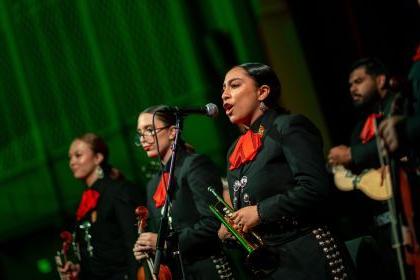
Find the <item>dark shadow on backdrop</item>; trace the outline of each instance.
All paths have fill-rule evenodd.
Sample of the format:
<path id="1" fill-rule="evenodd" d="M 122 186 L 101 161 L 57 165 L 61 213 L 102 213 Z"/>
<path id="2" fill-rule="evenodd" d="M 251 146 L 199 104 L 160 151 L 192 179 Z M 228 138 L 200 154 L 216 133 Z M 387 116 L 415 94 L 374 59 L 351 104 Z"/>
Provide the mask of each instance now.
<path id="1" fill-rule="evenodd" d="M 394 74 L 406 76 L 416 45 L 420 40 L 420 23 L 419 8 L 416 0 L 393 0 L 389 1 L 375 0 L 312 1 L 296 0 L 289 0 L 288 3 L 300 38 L 322 109 L 325 115 L 332 139 L 333 144 L 348 143 L 351 129 L 355 122 L 355 116 L 348 89 L 348 69 L 354 60 L 367 56 L 375 56 L 383 60 Z"/>

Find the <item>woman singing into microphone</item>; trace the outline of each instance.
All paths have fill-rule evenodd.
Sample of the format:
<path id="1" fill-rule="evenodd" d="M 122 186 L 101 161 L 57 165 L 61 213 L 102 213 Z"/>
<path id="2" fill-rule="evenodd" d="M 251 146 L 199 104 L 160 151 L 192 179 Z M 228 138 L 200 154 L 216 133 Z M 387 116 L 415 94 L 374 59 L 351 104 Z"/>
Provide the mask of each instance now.
<path id="1" fill-rule="evenodd" d="M 259 234 L 268 250 L 274 257 L 273 269 L 264 275 L 262 279 L 352 279 L 347 252 L 330 230 L 326 224 L 324 211 L 328 208 L 327 199 L 329 195 L 329 188 L 324 164 L 321 135 L 316 127 L 306 118 L 301 115 L 289 114 L 277 104 L 281 91 L 280 82 L 275 73 L 269 66 L 258 63 L 246 63 L 232 68 L 227 72 L 223 85 L 222 101 L 227 116 L 233 124 L 246 128 L 246 132 L 233 144 L 228 153 L 228 165 L 227 178 L 235 212 L 232 217 L 235 224 L 245 232 L 252 230 Z M 219 231 L 219 237 L 223 240 L 232 237 L 223 225 Z"/>

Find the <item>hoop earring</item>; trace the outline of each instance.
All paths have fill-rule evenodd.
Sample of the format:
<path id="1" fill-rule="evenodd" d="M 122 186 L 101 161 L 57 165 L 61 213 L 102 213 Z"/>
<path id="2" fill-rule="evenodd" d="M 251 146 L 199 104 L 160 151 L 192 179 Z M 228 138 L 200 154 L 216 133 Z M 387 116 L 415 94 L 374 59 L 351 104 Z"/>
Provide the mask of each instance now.
<path id="1" fill-rule="evenodd" d="M 267 105 L 266 107 L 266 105 L 262 100 L 259 105 L 259 110 L 263 112 L 263 113 L 267 111 L 269 109 Z"/>
<path id="2" fill-rule="evenodd" d="M 100 167 L 102 166 L 97 166 L 95 171 L 98 179 L 103 179 L 104 177 L 104 172 L 102 168 Z"/>

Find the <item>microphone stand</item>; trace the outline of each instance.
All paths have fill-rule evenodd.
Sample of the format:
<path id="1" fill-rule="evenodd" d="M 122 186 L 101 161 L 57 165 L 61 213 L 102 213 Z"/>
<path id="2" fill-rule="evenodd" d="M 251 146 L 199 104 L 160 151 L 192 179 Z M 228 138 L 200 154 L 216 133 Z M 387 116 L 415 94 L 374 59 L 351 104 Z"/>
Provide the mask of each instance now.
<path id="1" fill-rule="evenodd" d="M 172 153 L 171 157 L 169 175 L 168 186 L 167 186 L 165 203 L 163 207 L 162 215 L 158 235 L 157 241 L 156 252 L 154 262 L 154 269 L 153 273 L 158 280 L 159 271 L 161 260 L 165 245 L 165 241 L 169 238 L 171 238 L 171 242 L 176 246 L 173 255 L 177 256 L 182 278 L 185 279 L 183 264 L 181 254 L 179 249 L 179 245 L 178 234 L 173 231 L 172 226 L 169 222 L 168 214 L 169 212 L 169 207 L 171 203 L 171 196 L 175 189 L 174 171 L 175 167 L 176 155 L 178 148 L 179 136 L 182 125 L 183 118 L 180 112 L 175 112 L 176 120 L 175 129 L 175 138 L 173 143 L 171 147 Z"/>

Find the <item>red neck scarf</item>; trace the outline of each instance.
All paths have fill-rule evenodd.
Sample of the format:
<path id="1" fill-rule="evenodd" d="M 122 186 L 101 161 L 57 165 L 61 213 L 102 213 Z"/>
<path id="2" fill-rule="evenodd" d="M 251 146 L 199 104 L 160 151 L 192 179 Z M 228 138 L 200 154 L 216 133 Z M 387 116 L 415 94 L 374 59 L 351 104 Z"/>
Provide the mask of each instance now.
<path id="1" fill-rule="evenodd" d="M 166 193 L 169 177 L 169 172 L 163 172 L 158 186 L 153 196 L 153 200 L 155 201 L 155 207 L 158 208 L 162 207 L 164 205 L 166 198 Z"/>
<path id="2" fill-rule="evenodd" d="M 79 221 L 90 211 L 96 207 L 98 200 L 98 199 L 100 195 L 98 191 L 92 189 L 88 189 L 83 192 L 83 193 L 79 207 L 76 213 L 76 217 L 77 221 Z"/>
<path id="3" fill-rule="evenodd" d="M 233 170 L 239 167 L 248 162 L 253 160 L 260 150 L 262 145 L 262 141 L 261 141 L 263 133 L 263 129 L 260 128 L 259 133 L 255 133 L 251 130 L 249 130 L 244 134 L 240 137 L 232 153 L 229 158 L 229 164 L 230 162 L 229 170 Z"/>
<path id="4" fill-rule="evenodd" d="M 417 48 L 416 52 L 412 59 L 413 59 L 413 62 L 420 61 L 420 44 Z"/>
<path id="5" fill-rule="evenodd" d="M 375 121 L 379 118 L 383 116 L 382 114 L 377 114 L 373 113 L 369 115 L 366 120 L 362 130 L 360 134 L 360 140 L 361 138 L 363 144 L 365 144 L 370 141 L 374 136 L 375 138 Z"/>

